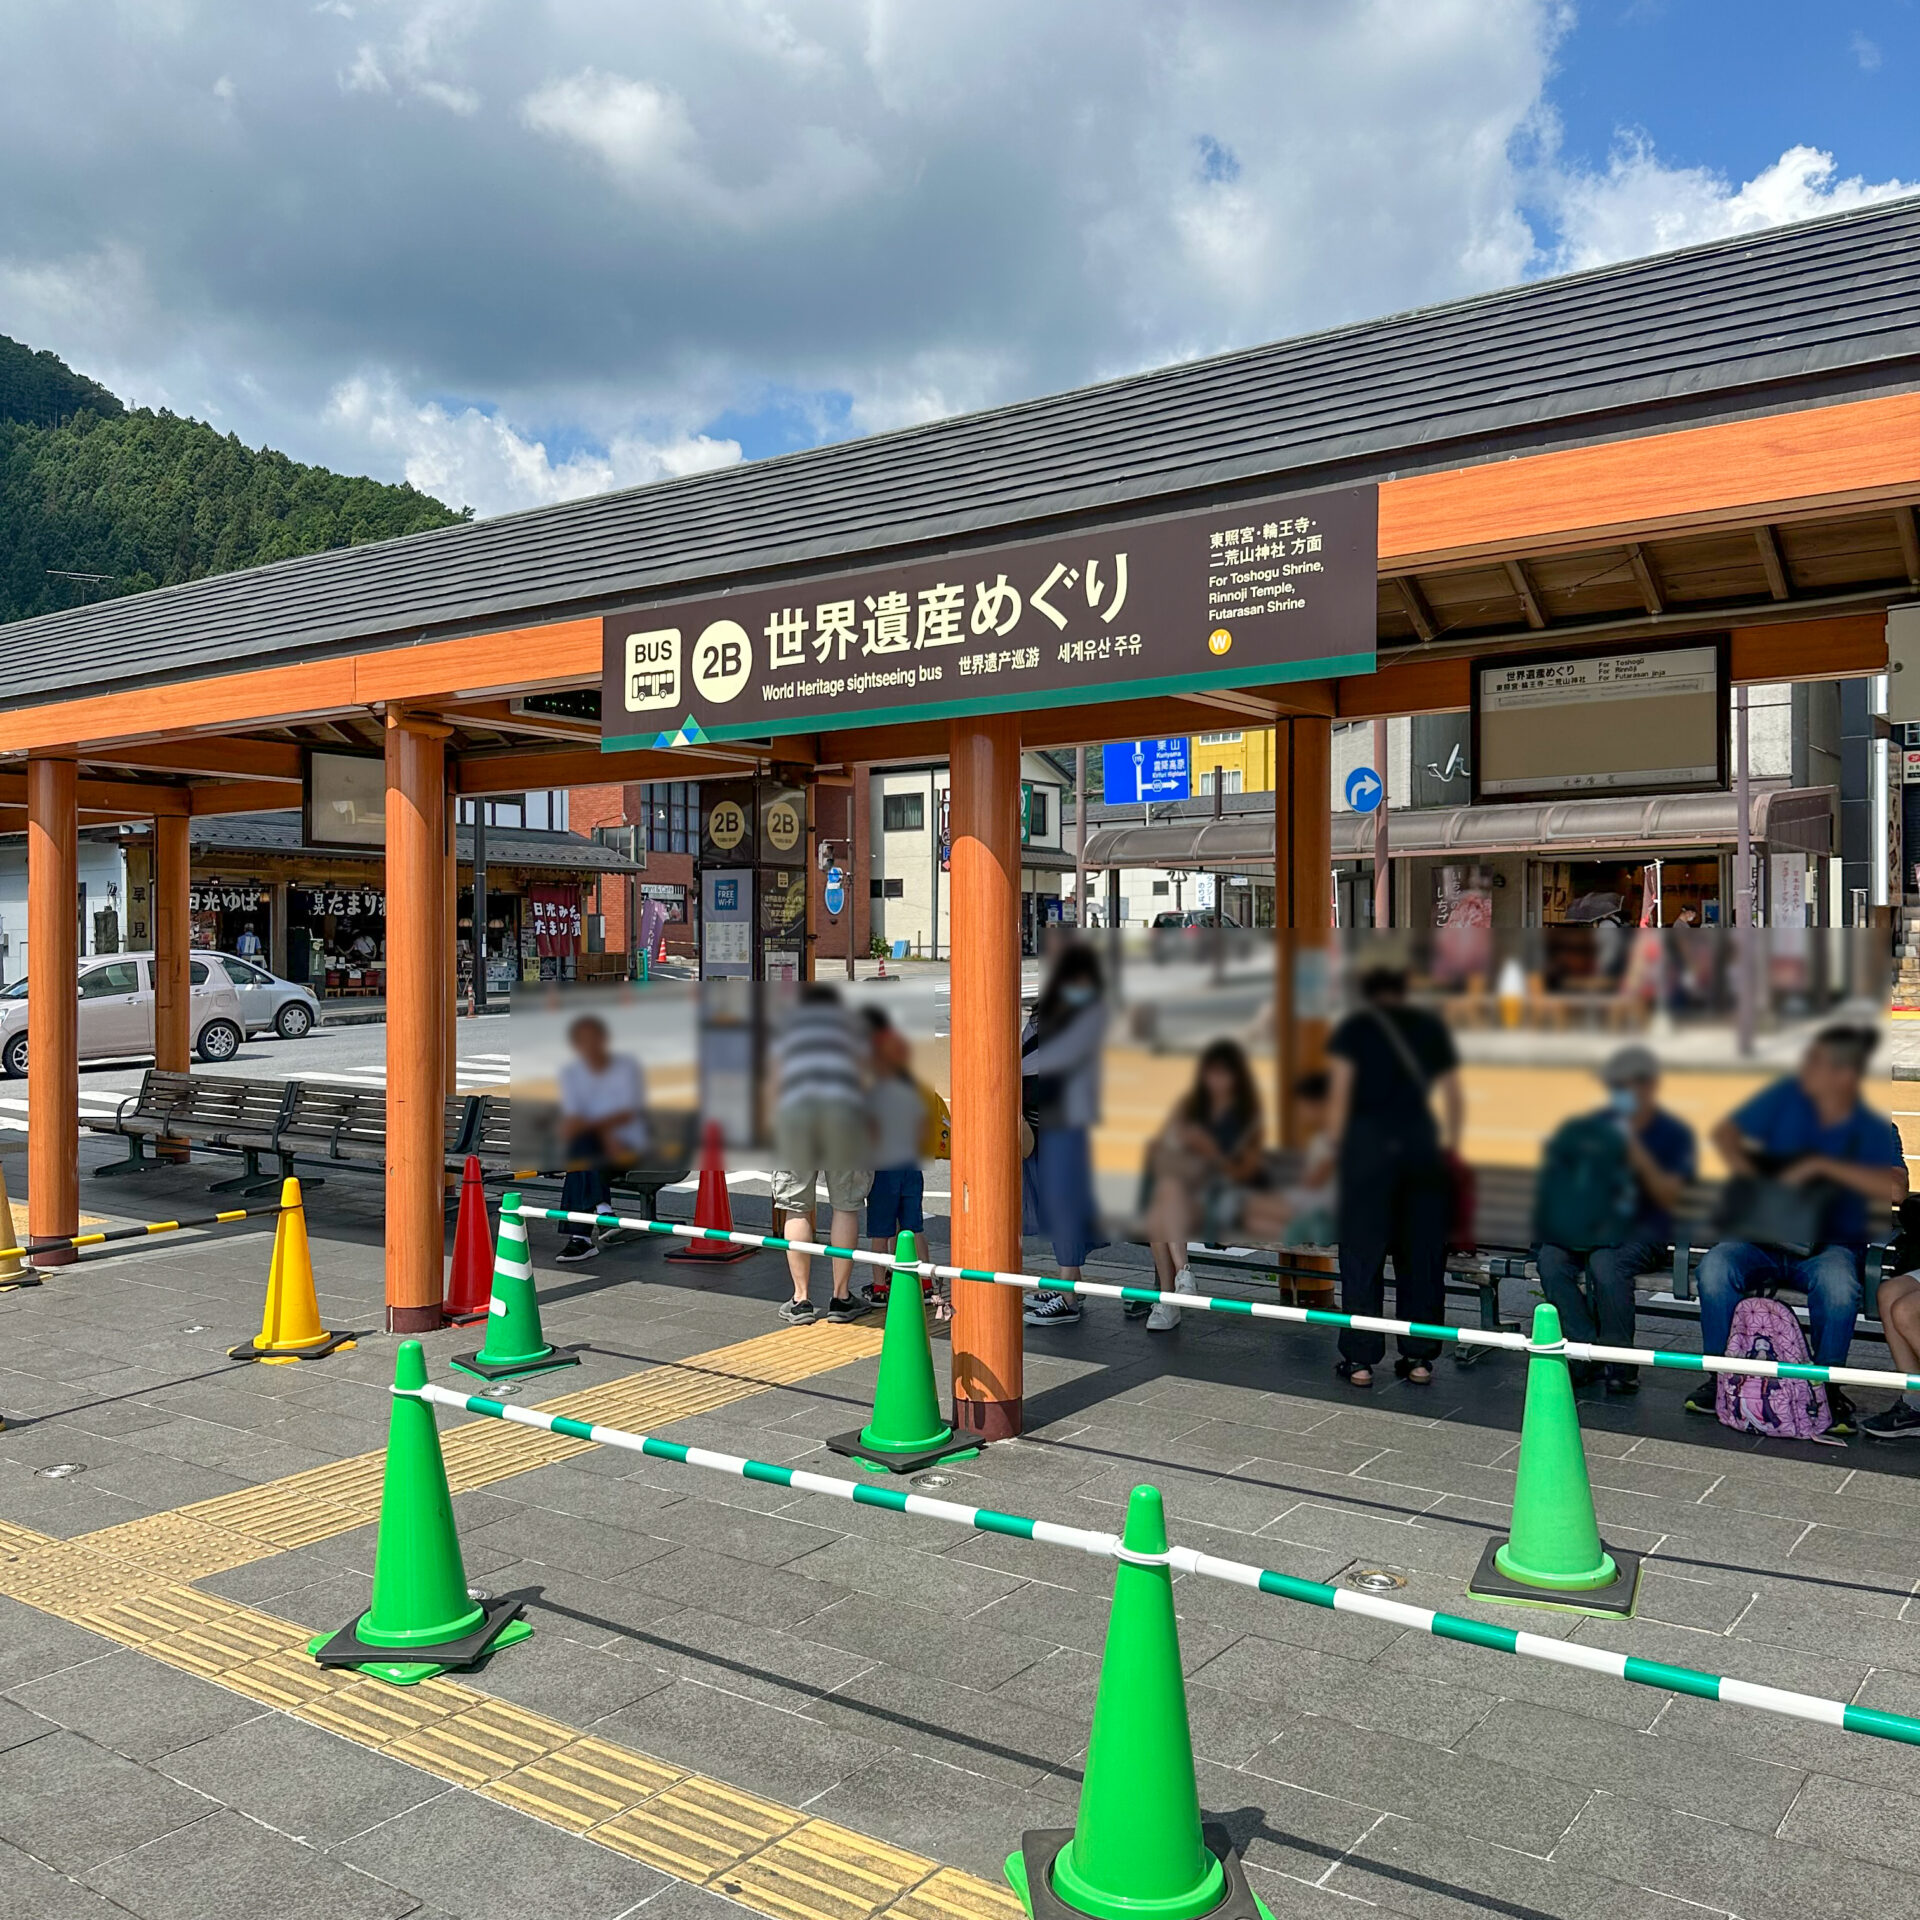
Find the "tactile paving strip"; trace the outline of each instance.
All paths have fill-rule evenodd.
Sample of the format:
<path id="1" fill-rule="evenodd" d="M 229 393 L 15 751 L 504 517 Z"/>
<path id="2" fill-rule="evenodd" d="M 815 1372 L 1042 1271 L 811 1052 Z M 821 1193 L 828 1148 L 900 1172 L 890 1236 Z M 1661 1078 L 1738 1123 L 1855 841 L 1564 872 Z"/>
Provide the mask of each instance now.
<path id="1" fill-rule="evenodd" d="M 942 1868 L 898 1900 L 890 1911 L 901 1920 L 1026 1920 L 1024 1905 L 1012 1891 L 950 1868 Z"/>
<path id="2" fill-rule="evenodd" d="M 713 1883 L 716 1889 L 751 1907 L 784 1920 L 871 1920 L 935 1871 L 935 1861 L 897 1849 L 831 1823 L 811 1820 L 748 1858 Z"/>
<path id="3" fill-rule="evenodd" d="M 554 1824 L 582 1833 L 655 1796 L 685 1777 L 679 1770 L 642 1754 L 586 1736 L 496 1779 L 481 1789 L 488 1795 Z"/>
<path id="4" fill-rule="evenodd" d="M 592 1837 L 678 1878 L 704 1884 L 786 1834 L 804 1818 L 800 1813 L 697 1774 L 593 1830 Z"/>

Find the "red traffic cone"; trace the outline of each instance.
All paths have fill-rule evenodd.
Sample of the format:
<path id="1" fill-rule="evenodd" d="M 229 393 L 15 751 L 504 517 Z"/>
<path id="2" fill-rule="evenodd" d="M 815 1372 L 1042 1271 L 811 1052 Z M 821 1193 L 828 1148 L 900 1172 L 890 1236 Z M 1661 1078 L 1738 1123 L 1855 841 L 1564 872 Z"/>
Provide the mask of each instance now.
<path id="1" fill-rule="evenodd" d="M 694 1223 L 698 1228 L 726 1233 L 734 1230 L 725 1172 L 723 1135 L 718 1121 L 707 1122 L 704 1132 Z M 668 1261 L 708 1263 L 731 1262 L 749 1257 L 752 1249 L 715 1240 L 696 1240 L 665 1255 Z"/>
<path id="2" fill-rule="evenodd" d="M 458 1325 L 487 1318 L 494 1266 L 494 1252 L 479 1158 L 469 1154 L 464 1167 L 451 1270 L 444 1308 L 447 1320 Z"/>

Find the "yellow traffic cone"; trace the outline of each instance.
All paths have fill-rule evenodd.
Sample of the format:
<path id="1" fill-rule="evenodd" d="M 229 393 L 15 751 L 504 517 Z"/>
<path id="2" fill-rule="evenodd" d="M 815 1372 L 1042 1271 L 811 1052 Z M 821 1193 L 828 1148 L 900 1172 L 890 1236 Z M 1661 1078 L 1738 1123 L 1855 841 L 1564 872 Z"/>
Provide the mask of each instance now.
<path id="1" fill-rule="evenodd" d="M 228 1351 L 231 1359 L 283 1364 L 302 1359 L 316 1359 L 355 1344 L 351 1334 L 326 1332 L 320 1320 L 299 1180 L 288 1176 L 283 1182 L 280 1214 L 277 1223 L 261 1332 L 251 1341 Z"/>
<path id="2" fill-rule="evenodd" d="M 11 1205 L 7 1195 L 3 1163 L 0 1163 L 0 1289 L 40 1285 L 40 1281 L 19 1244 L 13 1223 Z"/>

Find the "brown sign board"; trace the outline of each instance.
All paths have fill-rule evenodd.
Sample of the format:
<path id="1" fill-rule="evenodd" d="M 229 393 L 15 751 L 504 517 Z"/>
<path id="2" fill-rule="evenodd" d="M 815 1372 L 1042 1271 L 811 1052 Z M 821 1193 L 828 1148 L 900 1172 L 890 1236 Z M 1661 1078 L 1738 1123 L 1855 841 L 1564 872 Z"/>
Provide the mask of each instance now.
<path id="1" fill-rule="evenodd" d="M 1373 670 L 1376 628 L 1377 490 L 1370 486 L 1273 497 L 949 554 L 943 557 L 651 605 L 603 621 L 602 745 L 608 750 L 682 745 L 1250 686 Z"/>

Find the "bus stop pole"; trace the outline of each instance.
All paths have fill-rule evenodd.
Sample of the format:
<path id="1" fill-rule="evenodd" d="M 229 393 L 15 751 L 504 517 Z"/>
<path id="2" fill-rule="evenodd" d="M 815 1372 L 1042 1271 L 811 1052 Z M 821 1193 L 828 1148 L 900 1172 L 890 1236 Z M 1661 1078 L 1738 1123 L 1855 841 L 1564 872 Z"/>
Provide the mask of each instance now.
<path id="1" fill-rule="evenodd" d="M 1017 715 L 986 715 L 952 720 L 950 730 L 950 805 L 952 1233 L 954 1264 L 988 1270 L 1015 1269 L 1021 1252 L 1019 887 L 1020 730 Z M 958 1280 L 954 1285 L 952 1352 L 955 1427 L 988 1440 L 1013 1437 L 1023 1428 L 1023 1298 L 1012 1290 Z"/>

